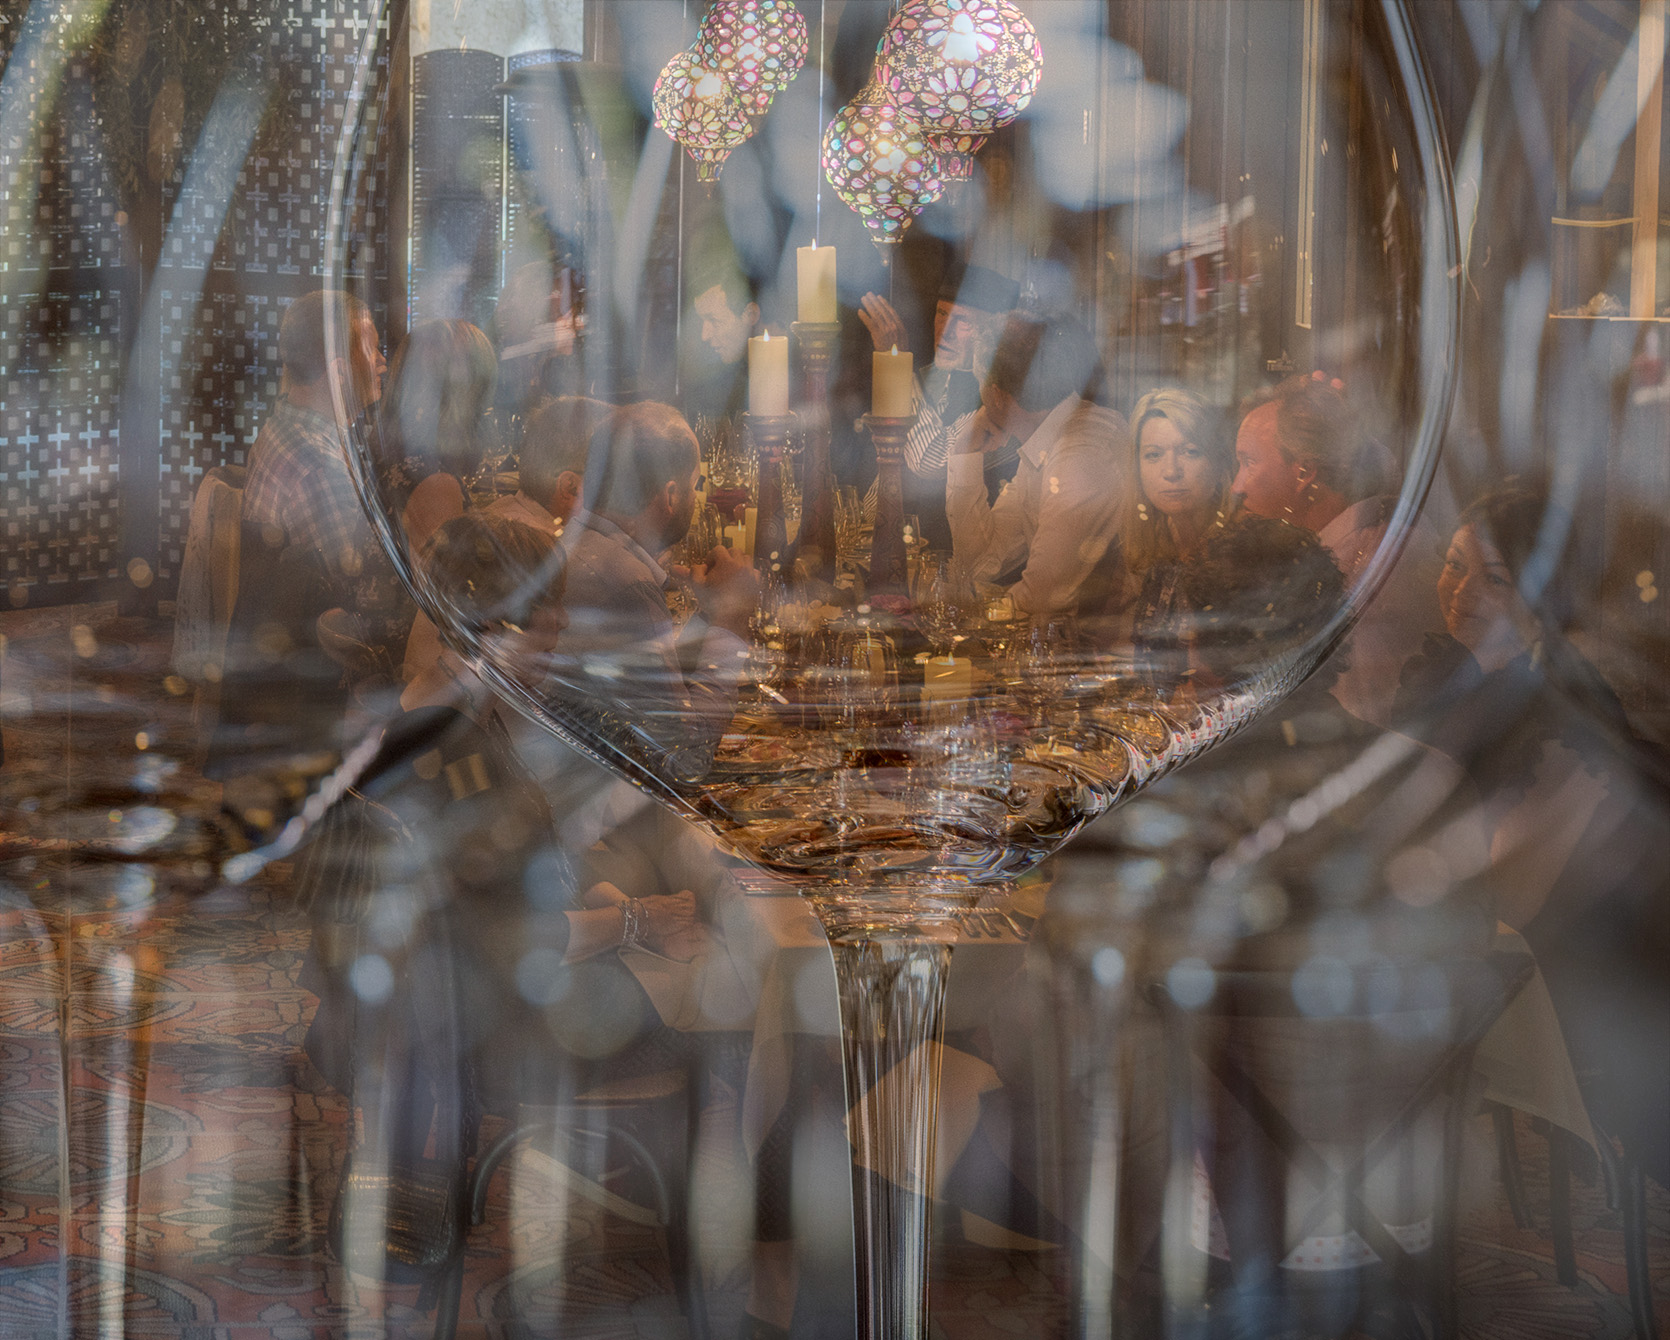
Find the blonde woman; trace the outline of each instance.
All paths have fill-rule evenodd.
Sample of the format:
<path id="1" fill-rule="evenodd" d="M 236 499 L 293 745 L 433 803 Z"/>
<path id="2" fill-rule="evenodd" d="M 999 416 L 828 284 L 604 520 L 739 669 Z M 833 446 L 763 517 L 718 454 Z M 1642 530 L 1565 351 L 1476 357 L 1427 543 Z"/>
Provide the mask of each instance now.
<path id="1" fill-rule="evenodd" d="M 1159 688 L 1172 689 L 1185 671 L 1186 655 L 1177 635 L 1182 603 L 1178 594 L 1181 574 L 1209 536 L 1225 526 L 1232 512 L 1235 457 L 1219 411 L 1196 394 L 1177 388 L 1158 388 L 1141 397 L 1132 414 L 1136 486 L 1125 530 L 1127 563 L 1138 593 L 1133 607 L 1132 642 L 1138 674 Z"/>

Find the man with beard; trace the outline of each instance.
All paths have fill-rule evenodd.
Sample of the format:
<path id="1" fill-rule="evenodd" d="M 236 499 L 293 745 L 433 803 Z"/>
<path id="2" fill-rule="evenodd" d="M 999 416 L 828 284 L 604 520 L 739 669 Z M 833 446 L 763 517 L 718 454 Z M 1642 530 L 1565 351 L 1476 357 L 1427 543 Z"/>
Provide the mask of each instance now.
<path id="1" fill-rule="evenodd" d="M 754 569 L 729 550 L 717 549 L 692 577 L 700 613 L 679 633 L 669 614 L 665 596 L 669 576 L 661 560 L 687 533 L 694 513 L 700 459 L 695 436 L 679 411 L 659 403 L 642 403 L 619 410 L 594 435 L 584 479 L 583 508 L 566 527 L 563 544 L 567 557 L 566 609 L 571 619 L 553 692 L 572 700 L 586 699 L 615 713 L 660 748 L 684 747 L 720 733 L 731 715 L 748 621 L 759 596 Z"/>

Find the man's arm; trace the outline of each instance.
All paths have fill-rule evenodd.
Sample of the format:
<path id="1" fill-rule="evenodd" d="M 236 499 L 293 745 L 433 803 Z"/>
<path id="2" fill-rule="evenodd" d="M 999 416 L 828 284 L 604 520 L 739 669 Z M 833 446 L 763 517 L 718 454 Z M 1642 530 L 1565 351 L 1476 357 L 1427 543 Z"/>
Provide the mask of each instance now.
<path id="1" fill-rule="evenodd" d="M 965 566 L 975 580 L 989 582 L 1018 563 L 1027 555 L 1028 547 L 1020 490 L 1006 486 L 995 503 L 990 503 L 984 472 L 988 451 L 1001 444 L 1004 437 L 982 409 L 971 416 L 966 437 L 960 437 L 947 463 L 946 508 L 953 539 L 953 553 L 958 563 Z"/>
<path id="2" fill-rule="evenodd" d="M 1022 577 L 1010 592 L 1017 609 L 1033 616 L 1069 611 L 1076 605 L 1081 587 L 1119 535 L 1128 501 L 1129 478 L 1126 464 L 1131 458 L 1125 421 L 1113 412 L 1090 406 L 1073 417 L 1045 460 L 1037 523 Z"/>

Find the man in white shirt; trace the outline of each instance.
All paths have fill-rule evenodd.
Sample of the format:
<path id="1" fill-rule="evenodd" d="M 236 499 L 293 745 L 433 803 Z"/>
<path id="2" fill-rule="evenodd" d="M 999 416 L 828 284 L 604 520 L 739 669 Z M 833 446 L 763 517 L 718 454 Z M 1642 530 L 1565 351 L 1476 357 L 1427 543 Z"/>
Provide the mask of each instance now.
<path id="1" fill-rule="evenodd" d="M 1128 425 L 1122 416 L 1093 402 L 1103 370 L 1091 335 L 1071 320 L 1016 316 L 1008 321 L 982 390 L 982 405 L 947 462 L 946 501 L 956 561 L 966 565 L 975 580 L 1007 586 L 1017 612 L 1032 616 L 1073 613 L 1101 606 L 1117 576 L 1120 531 L 1129 492 L 1132 455 Z M 1012 440 L 1019 443 L 1018 470 L 994 502 L 989 502 L 984 470 L 987 454 L 1005 449 Z"/>

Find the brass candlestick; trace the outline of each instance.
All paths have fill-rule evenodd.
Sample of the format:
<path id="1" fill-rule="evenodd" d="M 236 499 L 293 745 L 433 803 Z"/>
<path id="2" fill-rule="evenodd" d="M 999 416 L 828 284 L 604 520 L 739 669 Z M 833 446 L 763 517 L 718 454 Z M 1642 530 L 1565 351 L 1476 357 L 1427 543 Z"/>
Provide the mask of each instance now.
<path id="1" fill-rule="evenodd" d="M 768 572 L 772 562 L 782 563 L 788 554 L 781 482 L 781 463 L 794 420 L 792 415 L 770 416 L 747 413 L 744 417 L 745 427 L 755 451 L 758 468 L 754 560 L 756 568 Z"/>
<path id="2" fill-rule="evenodd" d="M 908 593 L 902 486 L 903 452 L 909 432 L 917 416 L 884 417 L 873 414 L 865 415 L 863 422 L 871 435 L 876 450 L 878 502 L 872 540 L 869 588 L 871 592 Z"/>
<path id="3" fill-rule="evenodd" d="M 830 464 L 831 430 L 828 398 L 830 370 L 841 330 L 839 323 L 797 321 L 791 325 L 791 334 L 800 344 L 805 378 L 805 398 L 810 408 L 805 418 L 806 442 L 801 474 L 802 516 L 796 547 L 801 554 L 814 555 L 813 576 L 827 582 L 833 581 L 837 559 L 834 517 L 835 486 Z"/>

